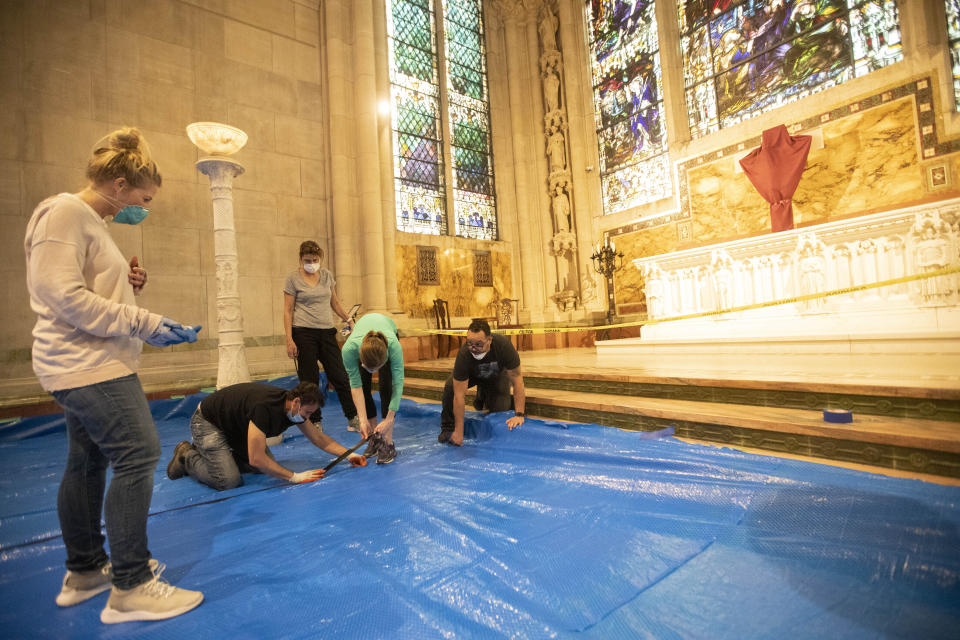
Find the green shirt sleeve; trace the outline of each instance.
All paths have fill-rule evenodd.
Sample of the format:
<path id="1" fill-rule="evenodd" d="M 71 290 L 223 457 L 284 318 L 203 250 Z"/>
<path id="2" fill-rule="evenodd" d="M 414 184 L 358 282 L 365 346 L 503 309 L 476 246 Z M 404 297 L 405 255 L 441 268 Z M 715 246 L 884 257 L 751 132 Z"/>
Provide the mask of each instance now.
<path id="1" fill-rule="evenodd" d="M 404 385 L 404 365 L 402 348 L 398 340 L 394 339 L 388 347 L 393 386 L 391 401 L 388 410 L 398 411 Z"/>
<path id="2" fill-rule="evenodd" d="M 359 342 L 348 340 L 343 346 L 341 352 L 344 365 L 348 375 L 351 388 L 362 388 L 362 383 L 359 370 Z"/>

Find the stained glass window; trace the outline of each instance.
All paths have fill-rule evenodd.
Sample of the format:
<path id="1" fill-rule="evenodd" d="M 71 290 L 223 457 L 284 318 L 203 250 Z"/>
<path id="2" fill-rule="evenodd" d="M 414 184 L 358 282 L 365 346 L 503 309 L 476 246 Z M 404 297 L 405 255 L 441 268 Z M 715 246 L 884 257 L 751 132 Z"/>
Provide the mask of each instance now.
<path id="1" fill-rule="evenodd" d="M 451 146 L 453 161 L 453 197 L 456 235 L 484 239 L 496 239 L 498 235 L 494 188 L 484 32 L 480 0 L 443 0 L 448 113 L 452 133 Z"/>
<path id="2" fill-rule="evenodd" d="M 448 200 L 452 199 L 456 235 L 495 240 L 498 236 L 495 203 L 483 23 L 480 0 L 442 0 L 443 29 L 438 31 L 435 4 L 440 0 L 386 0 L 391 89 L 397 228 L 403 231 L 434 234 L 448 234 Z M 452 158 L 452 188 L 448 190 L 445 171 L 446 158 Z M 444 46 L 446 71 L 440 72 L 439 44 Z"/>
<path id="3" fill-rule="evenodd" d="M 658 34 L 654 0 L 587 0 L 586 15 L 590 30 L 592 81 L 599 139 L 602 191 L 605 213 L 609 214 L 667 197 L 672 191 L 663 104 Z"/>
<path id="4" fill-rule="evenodd" d="M 686 99 L 691 135 L 697 137 L 740 122 L 763 112 L 902 60 L 898 13 L 895 0 L 678 0 Z"/>
<path id="5" fill-rule="evenodd" d="M 960 0 L 945 0 L 946 9 L 948 37 L 952 64 L 952 72 L 956 106 L 960 110 Z"/>
<path id="6" fill-rule="evenodd" d="M 404 231 L 444 235 L 447 227 L 446 218 L 442 133 L 440 121 L 440 92 L 438 72 L 437 37 L 431 0 L 386 0 L 391 89 L 396 211 L 397 228 Z"/>

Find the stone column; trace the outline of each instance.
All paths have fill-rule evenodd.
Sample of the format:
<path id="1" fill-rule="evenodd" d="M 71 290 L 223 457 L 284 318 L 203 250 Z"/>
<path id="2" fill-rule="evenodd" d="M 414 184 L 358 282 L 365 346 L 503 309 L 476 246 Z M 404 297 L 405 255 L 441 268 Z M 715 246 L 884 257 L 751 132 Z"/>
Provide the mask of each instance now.
<path id="1" fill-rule="evenodd" d="M 517 215 L 520 231 L 517 236 L 520 261 L 521 307 L 527 316 L 523 321 L 538 321 L 542 319 L 545 299 L 543 294 L 544 274 L 543 261 L 545 238 L 540 214 L 548 209 L 539 201 L 537 184 L 538 164 L 544 162 L 542 136 L 534 136 L 535 105 L 531 103 L 532 88 L 540 85 L 537 69 L 537 58 L 527 45 L 537 42 L 536 25 L 529 23 L 534 15 L 521 3 L 503 0 L 493 5 L 499 10 L 504 26 L 507 59 L 527 62 L 508 65 L 507 74 L 514 163 L 512 167 L 516 188 Z"/>
<path id="2" fill-rule="evenodd" d="M 599 220 L 602 216 L 601 185 L 599 177 L 599 161 L 596 144 L 596 123 L 593 98 L 589 43 L 586 31 L 590 26 L 586 23 L 582 3 L 558 2 L 557 9 L 559 28 L 557 43 L 571 43 L 563 48 L 563 99 L 568 129 L 569 173 L 572 190 L 570 194 L 571 218 L 571 231 L 576 235 L 575 262 L 579 269 L 580 310 L 605 311 L 605 303 L 599 292 L 601 279 L 590 265 Z"/>
<path id="3" fill-rule="evenodd" d="M 554 228 L 551 210 L 552 198 L 552 186 L 549 179 L 559 172 L 566 172 L 568 157 L 565 121 L 559 129 L 546 127 L 544 116 L 547 110 L 541 73 L 539 38 L 539 12 L 544 5 L 530 5 L 524 19 L 525 37 L 530 48 L 522 59 L 529 60 L 530 69 L 532 94 L 530 102 L 532 118 L 527 125 L 537 131 L 537 136 L 541 141 L 540 151 L 541 161 L 546 167 L 545 173 L 537 172 L 535 193 L 529 194 L 531 205 L 527 208 L 528 224 L 535 224 L 539 233 L 535 249 L 541 275 L 537 285 L 537 298 L 540 314 L 536 319 L 542 321 L 553 320 L 551 297 L 562 285 L 557 279 L 558 265 L 552 251 Z"/>
<path id="4" fill-rule="evenodd" d="M 329 166 L 331 237 L 333 248 L 333 267 L 338 283 L 339 294 L 345 302 L 362 303 L 366 312 L 367 303 L 363 298 L 361 275 L 363 271 L 358 204 L 355 187 L 356 175 L 355 150 L 357 146 L 352 134 L 356 126 L 353 100 L 354 92 L 354 57 L 350 44 L 354 36 L 349 32 L 350 8 L 346 0 L 332 0 L 323 4 L 320 42 L 325 51 L 325 94 L 327 98 L 330 159 Z"/>
<path id="5" fill-rule="evenodd" d="M 381 2 L 374 2 L 373 29 L 376 54 L 377 126 L 379 153 L 380 206 L 383 229 L 382 245 L 383 249 L 386 308 L 395 314 L 400 311 L 395 262 L 396 208 L 393 167 L 391 92 L 389 73 L 388 49 L 386 44 L 387 32 L 385 8 Z"/>
<path id="6" fill-rule="evenodd" d="M 367 311 L 387 312 L 385 260 L 384 222 L 381 204 L 380 173 L 380 143 L 378 137 L 376 58 L 374 19 L 374 3 L 382 11 L 382 3 L 378 0 L 358 0 L 353 6 L 353 58 L 356 66 L 354 96 L 356 126 L 353 132 L 356 147 L 357 185 L 359 211 L 356 220 L 361 229 L 360 250 L 357 254 L 362 262 L 363 303 Z"/>
<path id="7" fill-rule="evenodd" d="M 690 139 L 688 114 L 686 108 L 682 54 L 679 29 L 677 3 L 658 3 L 656 7 L 657 28 L 660 42 L 661 78 L 667 126 L 668 148 L 679 147 Z"/>
<path id="8" fill-rule="evenodd" d="M 209 178 L 213 204 L 215 259 L 217 283 L 217 308 L 219 355 L 217 389 L 251 380 L 244 350 L 242 315 L 238 283 L 238 258 L 233 210 L 232 189 L 233 179 L 245 171 L 242 165 L 230 159 L 206 158 L 196 162 L 197 169 Z"/>

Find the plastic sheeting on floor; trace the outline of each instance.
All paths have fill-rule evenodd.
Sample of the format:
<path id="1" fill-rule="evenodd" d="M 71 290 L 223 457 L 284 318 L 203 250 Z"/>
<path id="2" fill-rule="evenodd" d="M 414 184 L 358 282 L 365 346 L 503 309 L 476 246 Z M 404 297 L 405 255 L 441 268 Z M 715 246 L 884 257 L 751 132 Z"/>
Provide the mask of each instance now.
<path id="1" fill-rule="evenodd" d="M 436 443 L 440 407 L 403 400 L 394 437 L 400 454 L 394 464 L 353 469 L 343 462 L 317 483 L 292 486 L 266 476 L 247 475 L 245 486 L 219 494 L 187 478 L 170 482 L 164 471 L 175 444 L 189 435 L 188 420 L 201 395 L 151 403 L 164 449 L 157 471 L 149 524 L 150 546 L 172 583 L 204 591 L 206 601 L 195 611 L 167 621 L 102 626 L 98 618 L 107 594 L 66 610 L 53 603 L 63 575 L 64 552 L 54 506 L 67 443 L 56 415 L 0 426 L 0 636 L 14 638 L 177 638 L 569 638 L 955 638 L 960 625 L 960 489 L 684 443 L 664 433 L 643 434 L 602 427 L 528 420 L 519 431 L 507 432 L 503 415 L 468 414 L 468 440 L 462 449 Z M 280 462 L 295 471 L 322 466 L 331 459 L 292 428 L 274 452 Z M 323 416 L 326 431 L 345 445 L 356 442 L 332 394 Z"/>

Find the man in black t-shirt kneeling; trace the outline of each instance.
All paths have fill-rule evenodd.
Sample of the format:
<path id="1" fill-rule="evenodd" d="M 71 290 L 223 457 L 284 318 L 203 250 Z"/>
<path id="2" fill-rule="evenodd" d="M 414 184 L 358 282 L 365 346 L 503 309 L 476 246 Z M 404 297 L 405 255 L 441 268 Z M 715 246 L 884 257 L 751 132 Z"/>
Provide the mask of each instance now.
<path id="1" fill-rule="evenodd" d="M 521 372 L 519 354 L 506 336 L 492 334 L 488 323 L 482 319 L 474 319 L 468 327 L 466 341 L 457 354 L 452 375 L 446 381 L 442 397 L 441 430 L 437 441 L 461 446 L 463 442 L 464 431 L 465 395 L 467 388 L 477 386 L 477 392 L 474 409 L 494 412 L 507 411 L 513 406 L 516 413 L 505 422 L 510 430 L 524 423 L 525 389 Z M 513 387 L 512 402 L 510 391 L 511 383 Z"/>
<path id="2" fill-rule="evenodd" d="M 315 383 L 302 382 L 291 390 L 258 383 L 240 383 L 223 388 L 204 398 L 199 404 L 190 421 L 193 442 L 182 441 L 177 446 L 167 469 L 168 478 L 175 480 L 187 475 L 217 490 L 231 489 L 243 484 L 242 472 L 264 473 L 292 483 L 311 482 L 324 476 L 323 468 L 294 473 L 276 462 L 266 444 L 266 439 L 281 434 L 294 423 L 313 445 L 332 455 L 339 456 L 347 450 L 310 421 L 310 417 L 320 404 L 321 392 Z M 353 466 L 365 466 L 366 460 L 362 455 L 352 454 L 348 459 Z"/>

